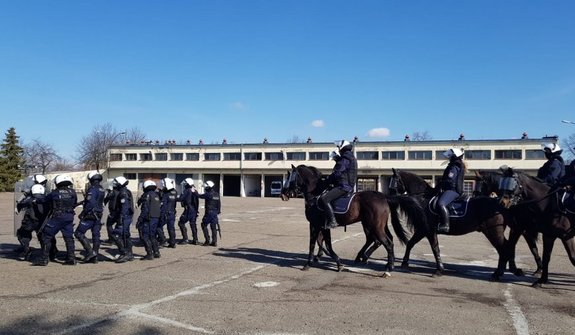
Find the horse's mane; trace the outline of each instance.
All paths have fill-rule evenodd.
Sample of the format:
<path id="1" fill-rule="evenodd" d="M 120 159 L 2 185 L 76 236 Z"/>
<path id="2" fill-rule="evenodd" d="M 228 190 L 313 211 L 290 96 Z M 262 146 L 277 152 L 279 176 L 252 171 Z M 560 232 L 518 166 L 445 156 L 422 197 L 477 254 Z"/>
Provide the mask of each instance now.
<path id="1" fill-rule="evenodd" d="M 416 174 L 408 171 L 398 170 L 397 173 L 399 173 L 401 177 L 404 181 L 404 184 L 413 183 L 417 183 L 416 187 L 422 187 L 421 191 L 426 193 L 431 192 L 435 189 L 426 181 L 423 178 Z"/>

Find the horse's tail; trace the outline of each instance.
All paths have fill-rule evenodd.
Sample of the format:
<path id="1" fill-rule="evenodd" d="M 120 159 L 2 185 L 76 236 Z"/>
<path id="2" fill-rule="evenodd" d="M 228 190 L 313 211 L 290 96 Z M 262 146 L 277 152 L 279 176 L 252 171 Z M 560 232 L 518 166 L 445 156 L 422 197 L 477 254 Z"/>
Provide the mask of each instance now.
<path id="1" fill-rule="evenodd" d="M 427 232 L 427 222 L 424 209 L 418 201 L 411 197 L 403 195 L 397 195 L 393 196 L 388 196 L 387 198 L 391 211 L 391 220 L 394 230 L 403 244 L 406 244 L 409 239 L 405 230 L 401 224 L 399 217 L 399 210 L 402 210 L 406 214 L 407 220 L 406 224 L 411 231 L 419 229 L 423 229 Z"/>

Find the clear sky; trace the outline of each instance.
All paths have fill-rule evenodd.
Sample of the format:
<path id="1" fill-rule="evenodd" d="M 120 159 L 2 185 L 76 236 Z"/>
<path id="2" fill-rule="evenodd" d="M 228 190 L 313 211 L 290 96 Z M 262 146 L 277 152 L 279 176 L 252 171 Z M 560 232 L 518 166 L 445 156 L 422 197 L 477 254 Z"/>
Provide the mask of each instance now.
<path id="1" fill-rule="evenodd" d="M 564 119 L 575 121 L 575 1 L 525 1 L 521 0 L 437 1 L 240 0 L 100 1 L 4 1 L 0 1 L 0 107 L 2 132 L 13 126 L 24 143 L 36 139 L 51 144 L 62 156 L 74 158 L 80 138 L 89 134 L 95 125 L 111 122 L 119 131 L 137 127 L 152 140 L 221 142 L 224 137 L 231 143 L 258 143 L 265 137 L 272 143 L 311 138 L 317 143 L 358 136 L 361 141 L 400 140 L 407 134 L 426 131 L 434 139 L 457 139 L 462 131 L 468 139 L 519 138 L 525 130 L 531 138 L 558 134 L 562 140 L 575 132 L 575 125 L 560 122 Z"/>

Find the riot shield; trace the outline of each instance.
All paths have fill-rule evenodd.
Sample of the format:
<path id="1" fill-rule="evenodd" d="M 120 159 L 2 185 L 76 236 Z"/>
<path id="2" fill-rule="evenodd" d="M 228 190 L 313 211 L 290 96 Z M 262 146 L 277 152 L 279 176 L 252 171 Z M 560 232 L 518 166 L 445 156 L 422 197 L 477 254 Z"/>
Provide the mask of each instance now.
<path id="1" fill-rule="evenodd" d="M 16 182 L 14 189 L 13 216 L 13 233 L 16 237 L 16 232 L 20 227 L 22 221 L 24 217 L 24 211 L 18 212 L 17 207 L 18 202 L 19 202 L 25 198 L 25 192 L 29 192 L 31 185 L 26 188 L 26 180 Z"/>

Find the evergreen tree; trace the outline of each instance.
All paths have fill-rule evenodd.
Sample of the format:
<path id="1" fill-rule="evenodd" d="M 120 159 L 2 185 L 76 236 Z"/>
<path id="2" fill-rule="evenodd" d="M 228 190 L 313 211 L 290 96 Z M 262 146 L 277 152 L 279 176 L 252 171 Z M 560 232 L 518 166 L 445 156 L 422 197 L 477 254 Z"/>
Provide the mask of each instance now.
<path id="1" fill-rule="evenodd" d="M 5 135 L 6 136 L 1 145 L 0 152 L 0 191 L 3 192 L 9 191 L 10 192 L 14 191 L 14 187 L 16 182 L 22 178 L 22 168 L 24 163 L 23 154 L 23 149 L 19 144 L 19 138 L 16 134 L 15 128 L 11 127 Z"/>

